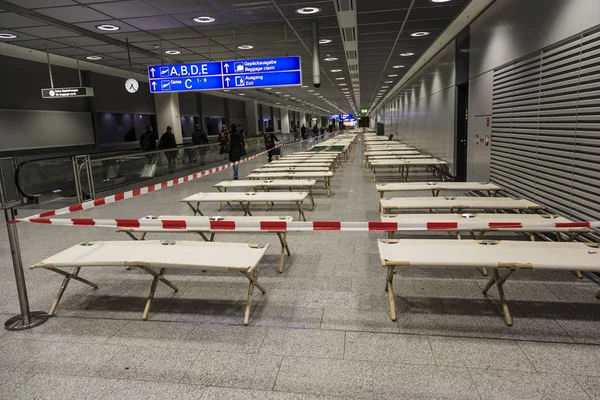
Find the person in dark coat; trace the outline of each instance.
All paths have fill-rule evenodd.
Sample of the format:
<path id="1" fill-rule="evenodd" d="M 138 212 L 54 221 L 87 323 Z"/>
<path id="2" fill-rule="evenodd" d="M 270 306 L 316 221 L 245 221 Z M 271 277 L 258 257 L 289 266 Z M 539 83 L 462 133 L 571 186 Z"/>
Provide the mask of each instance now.
<path id="1" fill-rule="evenodd" d="M 232 124 L 231 129 L 228 136 L 224 138 L 224 143 L 222 143 L 222 148 L 227 148 L 227 141 L 229 141 L 229 162 L 239 162 L 242 157 L 246 155 L 245 142 L 244 138 L 241 133 L 237 131 L 237 128 L 235 124 Z M 233 179 L 238 181 L 239 177 L 239 165 L 233 165 Z"/>
<path id="2" fill-rule="evenodd" d="M 125 134 L 124 141 L 127 142 L 132 142 L 136 141 L 136 136 L 135 127 L 133 127 Z"/>
<path id="3" fill-rule="evenodd" d="M 276 152 L 275 147 L 275 142 L 280 140 L 276 137 L 276 136 L 274 132 L 272 130 L 268 130 L 264 135 L 265 145 L 267 151 L 268 149 L 268 162 L 271 162 L 273 156 Z"/>
<path id="4" fill-rule="evenodd" d="M 304 124 L 303 126 L 302 124 L 301 131 L 301 135 L 303 140 L 306 140 L 307 138 L 307 129 Z"/>
<path id="5" fill-rule="evenodd" d="M 177 146 L 176 140 L 174 135 L 172 132 L 172 127 L 168 126 L 165 133 L 161 137 L 159 143 L 158 148 L 162 150 L 176 148 Z M 167 159 L 168 163 L 169 172 L 172 173 L 175 171 L 177 154 L 177 151 L 165 151 L 165 155 Z"/>
<path id="6" fill-rule="evenodd" d="M 319 135 L 319 128 L 317 124 L 315 122 L 315 124 L 312 129 L 313 136 L 315 137 Z"/>
<path id="7" fill-rule="evenodd" d="M 208 136 L 205 131 L 201 128 L 199 124 L 196 124 L 195 127 L 194 132 L 192 136 L 192 144 L 195 146 L 203 146 L 195 149 L 195 153 L 199 154 L 199 162 L 202 166 L 205 160 L 205 156 L 207 151 L 207 147 L 201 145 L 205 145 L 209 144 Z"/>

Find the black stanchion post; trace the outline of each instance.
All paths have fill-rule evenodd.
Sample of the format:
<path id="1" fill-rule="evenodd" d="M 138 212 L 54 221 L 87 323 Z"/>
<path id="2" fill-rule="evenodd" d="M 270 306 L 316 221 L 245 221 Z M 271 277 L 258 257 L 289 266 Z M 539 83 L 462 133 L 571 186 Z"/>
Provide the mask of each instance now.
<path id="1" fill-rule="evenodd" d="M 4 211 L 9 242 L 13 265 L 21 314 L 8 319 L 5 323 L 5 329 L 12 331 L 19 331 L 33 328 L 42 324 L 48 320 L 49 316 L 46 312 L 31 312 L 30 310 L 20 248 L 14 208 L 8 204 L 5 194 L 5 181 L 3 175 L 0 170 L 0 206 Z"/>

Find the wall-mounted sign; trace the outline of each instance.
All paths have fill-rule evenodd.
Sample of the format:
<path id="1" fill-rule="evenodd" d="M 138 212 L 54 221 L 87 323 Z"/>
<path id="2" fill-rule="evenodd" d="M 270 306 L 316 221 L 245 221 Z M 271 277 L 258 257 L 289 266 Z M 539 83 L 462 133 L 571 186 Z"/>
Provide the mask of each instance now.
<path id="1" fill-rule="evenodd" d="M 78 97 L 93 97 L 94 93 L 93 88 L 89 87 L 73 87 L 71 88 L 55 88 L 41 89 L 42 98 L 47 99 L 60 99 Z"/>
<path id="2" fill-rule="evenodd" d="M 239 60 L 185 64 L 176 64 L 148 66 L 148 75 L 150 79 L 150 89 L 152 93 L 231 89 L 244 89 L 266 87 L 297 86 L 302 85 L 301 61 L 299 56 L 248 60 Z"/>
<path id="3" fill-rule="evenodd" d="M 485 145 L 488 146 L 489 146 L 490 142 L 490 137 L 491 136 L 487 135 L 485 137 Z"/>
<path id="4" fill-rule="evenodd" d="M 480 141 L 480 139 L 479 134 L 476 134 L 475 137 L 475 144 L 478 145 L 479 145 Z"/>
<path id="5" fill-rule="evenodd" d="M 368 113 L 368 109 L 364 108 L 362 108 L 361 111 L 361 113 L 365 114 Z"/>

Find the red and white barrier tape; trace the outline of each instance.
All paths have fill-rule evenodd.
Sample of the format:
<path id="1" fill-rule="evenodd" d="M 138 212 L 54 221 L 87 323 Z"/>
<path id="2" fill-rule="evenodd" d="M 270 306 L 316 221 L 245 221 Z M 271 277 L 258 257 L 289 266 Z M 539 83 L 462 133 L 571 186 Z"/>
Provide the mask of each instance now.
<path id="1" fill-rule="evenodd" d="M 123 200 L 153 192 L 180 184 L 198 179 L 207 175 L 213 174 L 246 162 L 268 153 L 268 150 L 264 151 L 242 159 L 236 162 L 232 162 L 178 178 L 152 185 L 112 195 L 54 210 L 44 212 L 28 217 L 21 219 L 17 219 L 16 222 L 32 222 L 31 220 L 69 214 L 74 212 L 86 210 Z M 287 143 L 276 146 L 276 148 L 284 147 L 301 143 L 305 141 Z M 313 138 L 305 140 L 307 141 L 314 140 Z"/>
<path id="2" fill-rule="evenodd" d="M 88 219 L 82 218 L 66 219 L 30 218 L 22 222 L 68 226 L 87 226 L 117 228 L 153 228 L 159 230 L 198 230 L 251 231 L 426 231 L 466 229 L 470 230 L 505 229 L 530 229 L 534 230 L 542 228 L 552 229 L 557 228 L 600 228 L 600 221 L 571 222 L 565 223 L 547 222 L 531 223 L 509 222 L 488 222 L 484 223 L 475 221 L 453 222 L 430 221 L 417 223 L 413 222 L 390 222 L 386 221 L 360 222 L 318 221 L 275 221 L 271 220 L 261 221 L 229 221 L 221 219 L 176 220 L 146 219 Z"/>

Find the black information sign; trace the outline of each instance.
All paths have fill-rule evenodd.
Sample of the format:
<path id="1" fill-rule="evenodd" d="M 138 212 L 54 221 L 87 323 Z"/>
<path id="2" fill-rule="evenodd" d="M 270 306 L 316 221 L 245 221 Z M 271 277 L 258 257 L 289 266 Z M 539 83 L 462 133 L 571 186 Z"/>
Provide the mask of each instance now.
<path id="1" fill-rule="evenodd" d="M 50 88 L 41 90 L 42 94 L 42 98 L 47 99 L 59 99 L 77 97 L 93 97 L 94 95 L 93 88 L 87 87 L 74 87 L 70 88 Z"/>

